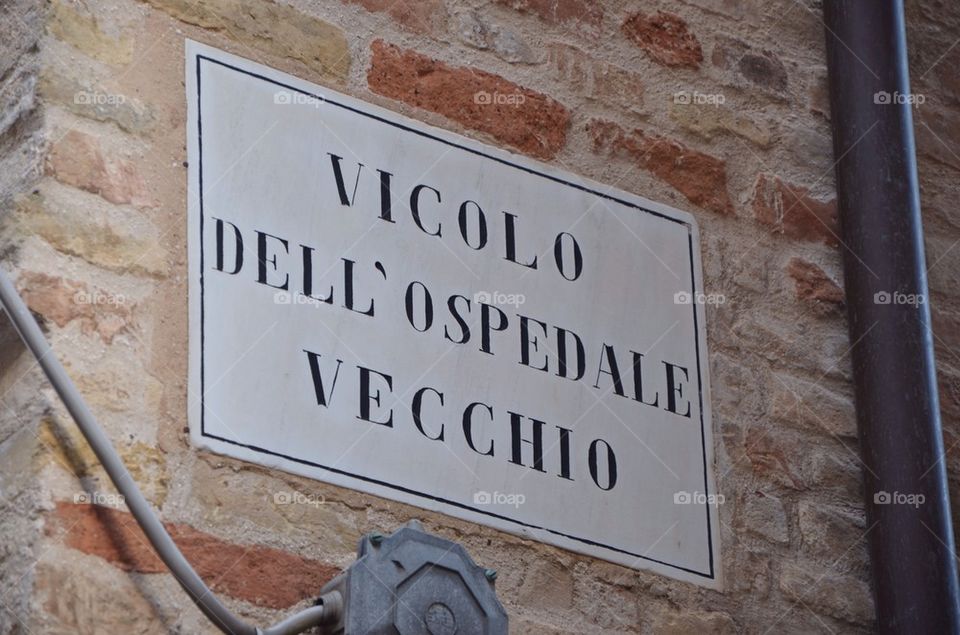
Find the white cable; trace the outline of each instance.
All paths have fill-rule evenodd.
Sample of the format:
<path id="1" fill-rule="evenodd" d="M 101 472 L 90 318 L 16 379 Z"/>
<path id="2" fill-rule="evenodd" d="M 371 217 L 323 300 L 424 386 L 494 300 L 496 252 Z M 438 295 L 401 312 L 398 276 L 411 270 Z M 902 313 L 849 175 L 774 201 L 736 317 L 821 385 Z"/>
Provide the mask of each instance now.
<path id="1" fill-rule="evenodd" d="M 294 635 L 319 624 L 335 621 L 340 609 L 339 593 L 335 592 L 328 597 L 321 598 L 321 605 L 307 609 L 264 630 L 244 622 L 225 607 L 198 575 L 174 542 L 126 468 L 70 378 L 52 351 L 39 326 L 20 296 L 6 273 L 0 268 L 0 302 L 24 342 L 31 351 L 119 492 L 124 496 L 126 504 L 158 554 L 173 575 L 204 614 L 222 631 L 230 635 Z"/>

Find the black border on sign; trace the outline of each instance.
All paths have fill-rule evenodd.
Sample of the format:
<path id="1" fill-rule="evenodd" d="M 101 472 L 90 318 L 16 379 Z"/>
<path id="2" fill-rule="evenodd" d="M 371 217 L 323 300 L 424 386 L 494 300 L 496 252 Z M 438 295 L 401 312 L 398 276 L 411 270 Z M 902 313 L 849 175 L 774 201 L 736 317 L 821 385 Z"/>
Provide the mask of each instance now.
<path id="1" fill-rule="evenodd" d="M 204 310 L 204 236 L 201 74 L 201 59 L 299 93 L 329 104 L 421 136 L 568 186 L 687 227 L 692 297 L 696 296 L 693 236 L 690 224 L 664 214 L 589 188 L 483 152 L 359 109 L 212 58 L 196 52 L 198 158 L 200 255 L 200 388 L 201 436 L 293 462 L 339 474 L 487 516 L 504 520 L 519 526 L 543 531 L 587 545 L 598 547 L 679 570 L 712 580 L 715 579 L 715 570 L 709 502 L 705 503 L 710 571 L 706 573 L 580 537 L 524 522 L 505 516 L 387 482 L 275 452 L 270 450 L 207 433 L 205 429 L 204 382 L 204 345 L 205 341 Z M 700 356 L 698 319 L 696 302 L 691 302 L 694 322 L 694 338 L 696 354 L 704 483 L 704 493 L 708 493 L 708 472 L 703 414 L 703 391 Z"/>

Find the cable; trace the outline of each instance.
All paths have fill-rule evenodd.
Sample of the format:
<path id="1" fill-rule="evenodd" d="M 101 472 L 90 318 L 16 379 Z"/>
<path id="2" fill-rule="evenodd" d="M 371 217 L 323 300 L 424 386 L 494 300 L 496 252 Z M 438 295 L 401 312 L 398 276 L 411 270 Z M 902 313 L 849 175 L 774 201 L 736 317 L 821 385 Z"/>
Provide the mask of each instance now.
<path id="1" fill-rule="evenodd" d="M 61 364 L 53 353 L 39 326 L 5 272 L 0 269 L 0 301 L 23 341 L 31 351 L 117 489 L 124 497 L 126 504 L 161 559 L 201 611 L 222 631 L 230 635 L 294 635 L 316 625 L 335 621 L 341 607 L 341 599 L 336 591 L 320 599 L 320 605 L 306 609 L 264 630 L 244 622 L 225 607 L 198 575 L 174 542 L 141 492 Z"/>
<path id="2" fill-rule="evenodd" d="M 291 616 L 273 626 L 262 631 L 258 630 L 258 634 L 263 635 L 291 635 L 302 632 L 313 626 L 323 623 L 329 622 L 328 616 L 331 612 L 323 605 L 319 605 L 305 610 Z"/>

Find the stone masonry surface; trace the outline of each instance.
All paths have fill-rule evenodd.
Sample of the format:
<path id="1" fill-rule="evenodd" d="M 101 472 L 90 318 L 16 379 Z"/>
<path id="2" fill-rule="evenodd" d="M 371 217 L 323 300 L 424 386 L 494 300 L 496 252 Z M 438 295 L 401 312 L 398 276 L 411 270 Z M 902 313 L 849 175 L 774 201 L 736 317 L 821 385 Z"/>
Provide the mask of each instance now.
<path id="1" fill-rule="evenodd" d="M 308 605 L 321 584 L 352 562 L 358 537 L 371 530 L 390 531 L 416 516 L 430 531 L 461 542 L 478 562 L 501 572 L 496 583 L 516 633 L 751 633 L 868 632 L 873 624 L 861 483 L 841 274 L 843 246 L 835 201 L 821 6 L 814 0 L 420 0 L 11 0 L 0 5 L 0 254 L 59 355 L 146 494 L 202 575 L 241 616 L 264 624 Z M 187 314 L 184 38 L 198 40 L 418 119 L 691 212 L 700 223 L 706 291 L 726 298 L 707 309 L 716 452 L 725 589 L 716 592 L 600 561 L 434 513 L 198 451 L 186 434 Z M 0 339 L 0 633 L 215 633 L 154 556 L 80 434 L 6 324 Z M 954 514 L 960 509 L 960 92 L 960 4 L 922 0 L 907 6 L 913 90 L 927 98 L 915 115 L 934 331 Z M 521 106 L 477 103 L 477 91 L 523 94 Z M 323 504 L 283 504 L 296 491 Z"/>

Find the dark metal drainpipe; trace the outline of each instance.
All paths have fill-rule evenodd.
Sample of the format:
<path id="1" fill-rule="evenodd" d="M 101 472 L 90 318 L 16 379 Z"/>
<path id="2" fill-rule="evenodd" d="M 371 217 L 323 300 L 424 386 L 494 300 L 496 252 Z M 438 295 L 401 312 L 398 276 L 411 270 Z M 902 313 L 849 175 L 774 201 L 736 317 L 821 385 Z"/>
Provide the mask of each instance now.
<path id="1" fill-rule="evenodd" d="M 903 6 L 900 0 L 824 0 L 831 111 L 838 197 L 842 225 L 845 280 L 857 414 L 864 476 L 868 535 L 878 626 L 880 633 L 960 633 L 960 605 L 934 361 L 912 121 Z M 909 303 L 914 298 L 923 298 L 923 304 Z"/>

